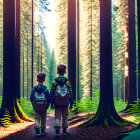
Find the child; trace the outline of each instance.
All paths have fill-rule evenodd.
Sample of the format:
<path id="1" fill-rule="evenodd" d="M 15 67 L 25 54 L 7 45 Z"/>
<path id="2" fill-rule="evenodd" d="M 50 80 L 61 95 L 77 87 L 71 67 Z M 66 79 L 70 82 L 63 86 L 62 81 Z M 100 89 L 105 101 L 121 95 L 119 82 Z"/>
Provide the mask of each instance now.
<path id="1" fill-rule="evenodd" d="M 48 109 L 49 105 L 49 92 L 46 86 L 43 85 L 43 84 L 45 81 L 45 77 L 46 77 L 45 73 L 41 72 L 37 74 L 37 79 L 38 85 L 34 87 L 31 93 L 30 99 L 32 104 L 35 111 L 35 127 L 34 127 L 36 130 L 36 137 L 39 137 L 40 135 L 40 118 L 41 120 L 41 134 L 42 136 L 46 135 L 46 110 Z"/>
<path id="2" fill-rule="evenodd" d="M 52 84 L 51 90 L 50 91 L 50 95 L 51 109 L 55 109 L 55 124 L 54 128 L 56 129 L 56 137 L 59 137 L 60 135 L 60 127 L 61 115 L 62 117 L 62 123 L 63 131 L 63 135 L 65 135 L 65 136 L 69 134 L 69 131 L 67 131 L 68 125 L 67 123 L 68 119 L 68 109 L 69 103 L 70 101 L 70 105 L 69 109 L 72 110 L 73 106 L 72 91 L 71 85 L 67 78 L 63 75 L 66 74 L 66 66 L 62 64 L 61 64 L 57 66 L 57 74 L 60 76 L 56 78 L 55 79 Z"/>

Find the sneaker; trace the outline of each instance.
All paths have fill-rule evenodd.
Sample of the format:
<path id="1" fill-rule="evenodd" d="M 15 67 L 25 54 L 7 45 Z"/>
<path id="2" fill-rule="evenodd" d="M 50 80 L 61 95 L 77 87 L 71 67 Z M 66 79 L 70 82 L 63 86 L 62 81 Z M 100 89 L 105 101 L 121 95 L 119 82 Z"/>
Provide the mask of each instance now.
<path id="1" fill-rule="evenodd" d="M 63 135 L 66 136 L 70 134 L 70 132 L 68 130 L 64 129 L 63 130 Z"/>
<path id="2" fill-rule="evenodd" d="M 38 128 L 36 128 L 36 137 L 40 137 L 40 129 Z"/>
<path id="3" fill-rule="evenodd" d="M 46 130 L 45 129 L 41 129 L 41 135 L 44 136 L 47 134 Z"/>
<path id="4" fill-rule="evenodd" d="M 56 130 L 56 138 L 59 138 L 60 136 L 60 130 Z"/>

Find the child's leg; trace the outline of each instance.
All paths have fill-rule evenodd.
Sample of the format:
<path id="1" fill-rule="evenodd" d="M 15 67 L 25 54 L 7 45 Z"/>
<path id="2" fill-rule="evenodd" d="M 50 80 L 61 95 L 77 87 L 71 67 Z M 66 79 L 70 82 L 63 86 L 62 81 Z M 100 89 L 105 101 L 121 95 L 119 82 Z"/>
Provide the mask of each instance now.
<path id="1" fill-rule="evenodd" d="M 36 111 L 35 112 L 35 128 L 40 128 L 40 113 Z"/>
<path id="2" fill-rule="evenodd" d="M 41 114 L 41 129 L 44 130 L 46 129 L 46 111 L 43 111 Z"/>
<path id="3" fill-rule="evenodd" d="M 36 111 L 35 112 L 35 125 L 36 133 L 36 137 L 39 137 L 40 135 L 40 113 Z"/>
<path id="4" fill-rule="evenodd" d="M 62 109 L 62 125 L 63 129 L 67 129 L 68 127 L 68 108 L 64 107 Z"/>
<path id="5" fill-rule="evenodd" d="M 54 128 L 57 130 L 61 129 L 60 128 L 61 114 L 61 108 L 56 107 L 55 110 L 55 124 Z"/>
<path id="6" fill-rule="evenodd" d="M 44 136 L 47 134 L 46 129 L 46 111 L 42 111 L 41 114 L 41 135 Z"/>

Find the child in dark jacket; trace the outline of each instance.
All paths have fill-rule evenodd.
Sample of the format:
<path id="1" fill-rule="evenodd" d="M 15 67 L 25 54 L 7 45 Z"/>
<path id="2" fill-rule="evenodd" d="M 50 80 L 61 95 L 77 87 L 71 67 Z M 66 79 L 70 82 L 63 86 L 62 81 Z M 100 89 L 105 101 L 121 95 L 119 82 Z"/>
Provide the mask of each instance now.
<path id="1" fill-rule="evenodd" d="M 68 106 L 69 108 L 71 111 L 73 107 L 73 99 L 72 92 L 72 88 L 70 83 L 66 77 L 64 77 L 64 74 L 66 74 L 66 66 L 62 64 L 57 66 L 57 73 L 59 76 L 53 81 L 52 86 L 50 91 L 50 95 L 51 109 L 55 109 L 55 124 L 54 128 L 56 129 L 56 137 L 59 137 L 60 135 L 60 127 L 61 115 L 62 117 L 62 123 L 63 131 L 63 135 L 65 135 L 65 136 L 69 134 L 69 131 L 67 131 L 68 125 L 67 120 L 68 122 Z M 69 107 L 69 103 L 70 103 L 70 107 Z"/>
<path id="2" fill-rule="evenodd" d="M 46 77 L 45 73 L 41 72 L 39 74 L 38 72 L 37 79 L 38 85 L 34 87 L 31 93 L 30 99 L 32 104 L 35 111 L 35 125 L 36 133 L 36 137 L 39 137 L 40 135 L 40 118 L 41 120 L 41 135 L 46 135 L 46 110 L 48 109 L 49 105 L 49 92 L 46 86 L 42 84 L 45 82 L 45 77 Z"/>

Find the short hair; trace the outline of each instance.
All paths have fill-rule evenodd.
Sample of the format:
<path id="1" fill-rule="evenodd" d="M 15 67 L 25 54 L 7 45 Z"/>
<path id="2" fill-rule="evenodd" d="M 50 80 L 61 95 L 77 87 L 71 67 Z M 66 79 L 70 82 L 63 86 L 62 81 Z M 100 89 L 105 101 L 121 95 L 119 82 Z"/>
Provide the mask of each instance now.
<path id="1" fill-rule="evenodd" d="M 62 64 L 61 64 L 57 66 L 57 70 L 59 74 L 60 75 L 64 75 L 64 74 L 66 70 L 66 66 Z"/>
<path id="2" fill-rule="evenodd" d="M 37 74 L 37 78 L 38 82 L 42 83 L 43 82 L 44 82 L 46 75 L 45 73 L 41 72 Z"/>

